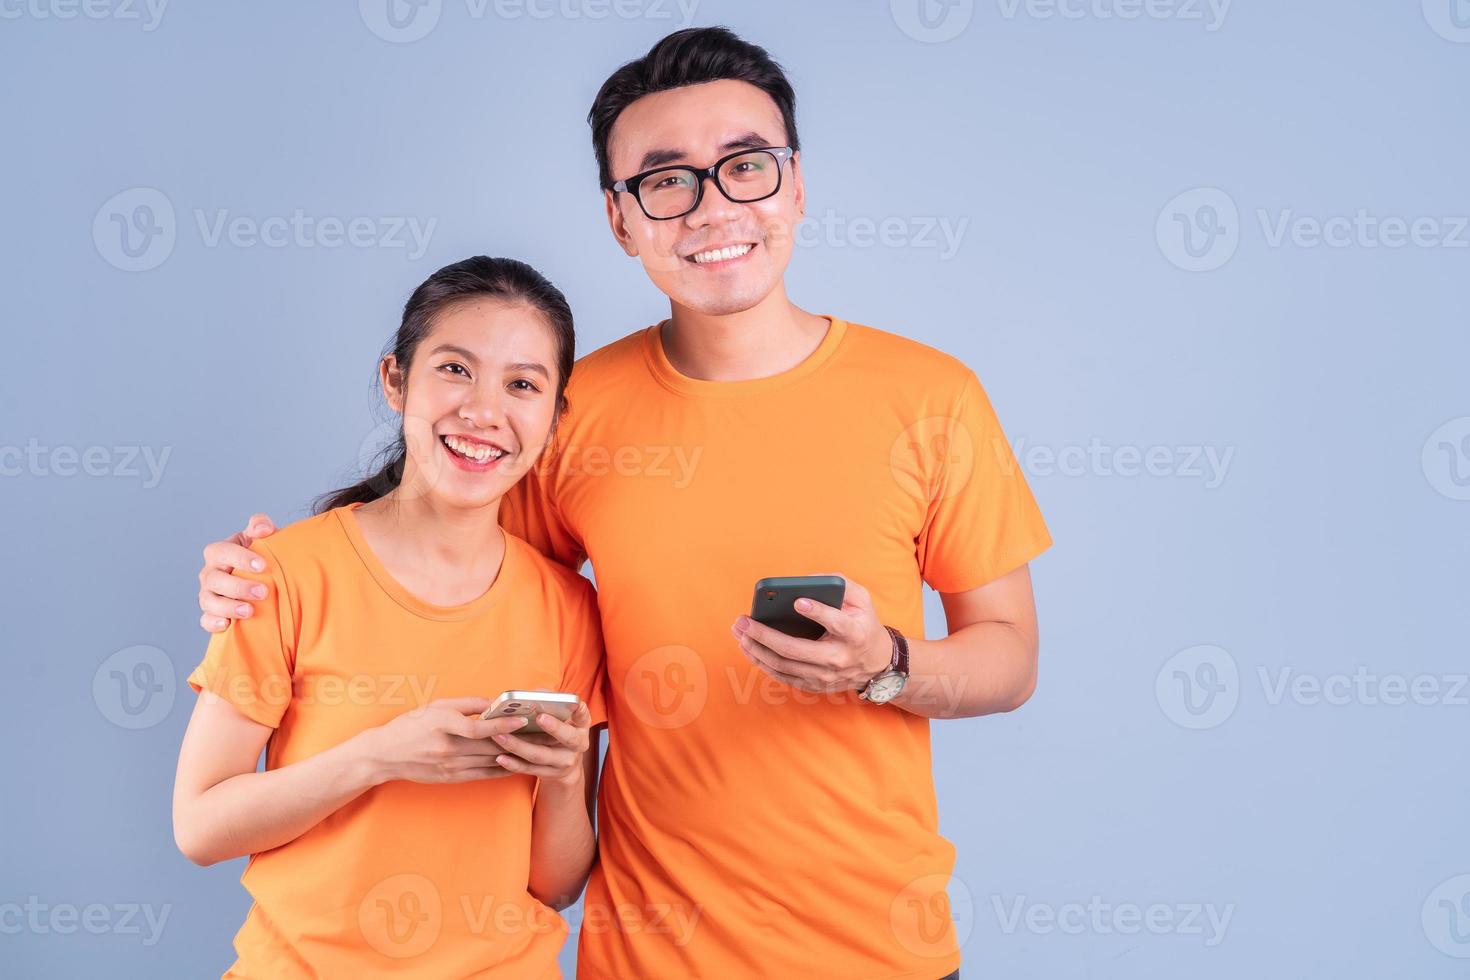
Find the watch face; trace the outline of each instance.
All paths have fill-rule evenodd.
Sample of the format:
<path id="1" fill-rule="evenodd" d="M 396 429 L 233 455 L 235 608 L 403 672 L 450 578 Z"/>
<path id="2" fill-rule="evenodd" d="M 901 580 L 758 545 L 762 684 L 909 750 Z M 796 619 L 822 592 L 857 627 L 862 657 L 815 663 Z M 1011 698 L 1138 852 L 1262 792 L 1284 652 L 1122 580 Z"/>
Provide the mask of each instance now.
<path id="1" fill-rule="evenodd" d="M 870 683 L 866 693 L 867 700 L 877 704 L 885 703 L 898 695 L 903 690 L 907 679 L 906 675 L 891 671 L 874 678 Z"/>

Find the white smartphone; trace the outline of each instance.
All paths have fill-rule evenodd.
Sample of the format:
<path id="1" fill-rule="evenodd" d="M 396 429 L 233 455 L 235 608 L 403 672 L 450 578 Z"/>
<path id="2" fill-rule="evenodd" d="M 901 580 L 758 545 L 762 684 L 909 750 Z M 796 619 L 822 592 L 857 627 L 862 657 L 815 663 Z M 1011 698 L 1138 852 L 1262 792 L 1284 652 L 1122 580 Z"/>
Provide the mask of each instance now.
<path id="1" fill-rule="evenodd" d="M 567 721 L 581 702 L 576 693 L 510 690 L 500 694 L 482 714 L 481 718 L 486 720 L 498 717 L 527 717 L 527 725 L 517 730 L 516 734 L 540 733 L 544 730 L 536 722 L 536 716 L 543 713 L 551 715 L 561 721 Z"/>

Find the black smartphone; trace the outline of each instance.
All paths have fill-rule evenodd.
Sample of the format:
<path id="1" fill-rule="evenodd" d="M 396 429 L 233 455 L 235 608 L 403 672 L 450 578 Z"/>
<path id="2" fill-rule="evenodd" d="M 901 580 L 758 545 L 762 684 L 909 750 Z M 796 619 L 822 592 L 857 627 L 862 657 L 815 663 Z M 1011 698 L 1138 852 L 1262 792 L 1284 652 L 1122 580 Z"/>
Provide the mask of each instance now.
<path id="1" fill-rule="evenodd" d="M 838 608 L 842 607 L 845 591 L 845 580 L 839 576 L 791 576 L 763 578 L 756 583 L 751 614 L 752 619 L 793 637 L 808 639 L 818 639 L 826 633 L 824 627 L 795 610 L 794 605 L 797 598 L 807 598 Z"/>

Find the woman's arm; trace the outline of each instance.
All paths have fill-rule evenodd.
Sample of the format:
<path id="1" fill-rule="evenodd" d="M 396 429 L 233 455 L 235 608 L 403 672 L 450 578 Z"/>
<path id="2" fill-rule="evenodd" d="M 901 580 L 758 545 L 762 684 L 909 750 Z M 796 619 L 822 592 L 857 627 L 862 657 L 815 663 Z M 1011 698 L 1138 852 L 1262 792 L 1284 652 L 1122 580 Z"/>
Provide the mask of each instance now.
<path id="1" fill-rule="evenodd" d="M 174 834 L 179 849 L 196 864 L 205 865 L 285 845 L 375 785 L 393 779 L 440 783 L 503 777 L 510 773 L 493 761 L 499 747 L 489 738 L 524 724 L 520 718 L 481 721 L 476 717 L 490 702 L 483 698 L 443 699 L 402 714 L 385 725 L 368 729 L 319 754 L 277 769 L 257 773 L 255 764 L 274 729 L 249 719 L 227 701 L 206 690 L 197 701 L 181 746 L 173 800 Z"/>
<path id="2" fill-rule="evenodd" d="M 500 740 L 510 754 L 500 758 L 505 768 L 539 777 L 533 819 L 528 892 L 540 902 L 558 910 L 573 904 L 582 891 L 597 851 L 591 818 L 595 803 L 598 772 L 598 736 L 589 730 L 591 717 L 586 705 L 581 703 L 567 723 L 543 714 L 538 721 L 546 735 L 507 736 Z"/>

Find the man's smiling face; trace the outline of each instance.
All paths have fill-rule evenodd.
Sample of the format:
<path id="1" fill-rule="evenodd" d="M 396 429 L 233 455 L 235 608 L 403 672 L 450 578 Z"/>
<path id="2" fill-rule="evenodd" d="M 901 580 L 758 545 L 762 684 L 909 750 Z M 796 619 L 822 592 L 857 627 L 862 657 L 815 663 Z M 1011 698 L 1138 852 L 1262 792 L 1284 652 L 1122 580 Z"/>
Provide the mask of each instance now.
<path id="1" fill-rule="evenodd" d="M 631 193 L 606 192 L 607 211 L 613 232 L 626 252 L 639 257 L 650 279 L 674 303 L 704 315 L 727 315 L 753 308 L 779 285 L 791 254 L 795 227 L 805 205 L 798 155 L 784 165 L 779 192 L 769 198 L 749 203 L 731 202 L 708 180 L 698 208 L 684 216 L 668 220 L 648 219 Z M 764 91 L 746 82 L 727 79 L 657 92 L 634 101 L 617 117 L 608 140 L 609 163 L 614 179 L 624 179 L 660 166 L 687 165 L 702 169 L 731 154 L 751 147 L 787 145 L 788 139 L 777 104 Z"/>

